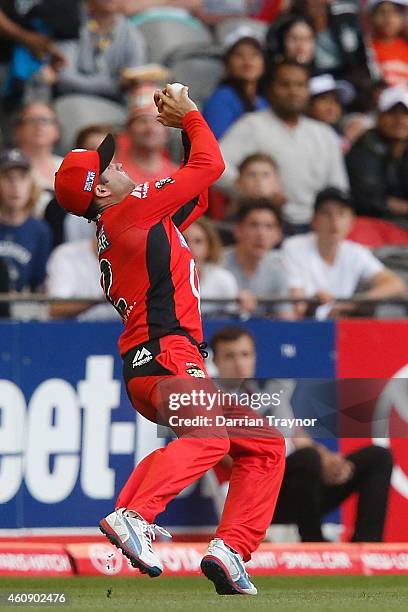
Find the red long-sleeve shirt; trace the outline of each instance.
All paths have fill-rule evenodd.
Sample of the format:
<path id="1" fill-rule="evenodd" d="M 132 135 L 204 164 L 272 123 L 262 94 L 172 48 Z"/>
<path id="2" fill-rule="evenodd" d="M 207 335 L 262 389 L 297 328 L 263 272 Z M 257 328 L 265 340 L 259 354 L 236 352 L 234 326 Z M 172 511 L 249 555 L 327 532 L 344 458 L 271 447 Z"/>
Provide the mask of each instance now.
<path id="1" fill-rule="evenodd" d="M 197 218 L 205 212 L 208 204 L 208 187 L 218 179 L 225 167 L 218 144 L 206 122 L 198 111 L 191 111 L 184 117 L 183 126 L 191 145 L 191 150 L 187 149 L 183 167 L 171 176 L 158 181 L 146 182 L 140 185 L 119 204 L 104 211 L 97 225 L 98 251 L 101 270 L 101 284 L 107 298 L 121 314 L 125 328 L 119 340 L 119 349 L 122 356 L 130 349 L 149 340 L 179 331 L 188 333 L 198 343 L 202 342 L 202 328 L 199 304 L 199 285 L 193 257 L 181 233 Z"/>

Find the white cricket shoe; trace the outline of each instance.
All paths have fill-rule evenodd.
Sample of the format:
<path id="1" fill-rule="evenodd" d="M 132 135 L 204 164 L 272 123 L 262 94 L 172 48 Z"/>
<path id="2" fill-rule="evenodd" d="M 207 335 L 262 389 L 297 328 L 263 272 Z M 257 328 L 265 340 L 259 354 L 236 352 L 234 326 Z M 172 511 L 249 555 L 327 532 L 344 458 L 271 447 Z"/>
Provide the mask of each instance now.
<path id="1" fill-rule="evenodd" d="M 214 583 L 216 592 L 221 595 L 233 595 L 237 594 L 246 595 L 257 595 L 257 588 L 252 584 L 246 571 L 243 560 L 240 554 L 234 552 L 228 547 L 224 543 L 223 539 L 215 539 L 210 542 L 207 552 L 201 562 L 201 569 L 205 576 Z"/>
<path id="2" fill-rule="evenodd" d="M 163 572 L 163 566 L 159 557 L 154 551 L 152 545 L 152 541 L 156 539 L 156 534 L 160 534 L 168 538 L 172 537 L 168 531 L 157 525 L 147 523 L 142 517 L 131 511 L 122 508 L 113 512 L 99 522 L 99 526 L 100 530 L 109 540 L 114 545 L 121 550 L 124 555 L 129 559 L 133 567 L 138 568 L 142 573 L 146 573 L 151 577 L 157 577 Z"/>

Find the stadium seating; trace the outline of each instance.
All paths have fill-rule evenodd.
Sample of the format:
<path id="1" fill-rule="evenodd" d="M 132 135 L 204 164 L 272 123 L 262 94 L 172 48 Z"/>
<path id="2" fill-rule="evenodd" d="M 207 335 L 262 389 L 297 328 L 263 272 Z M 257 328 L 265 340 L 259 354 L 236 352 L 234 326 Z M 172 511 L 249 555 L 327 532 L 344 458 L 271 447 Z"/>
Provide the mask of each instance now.
<path id="1" fill-rule="evenodd" d="M 224 72 L 224 67 L 222 61 L 214 54 L 208 56 L 205 52 L 197 50 L 197 52 L 189 57 L 180 58 L 171 65 L 171 72 L 173 77 L 173 81 L 183 83 L 188 83 L 190 95 L 197 103 L 201 107 L 204 101 L 208 96 L 208 92 L 213 90 L 221 79 Z"/>
<path id="2" fill-rule="evenodd" d="M 268 25 L 260 21 L 248 18 L 238 17 L 226 19 L 218 24 L 215 29 L 215 38 L 218 43 L 222 45 L 228 36 L 239 28 L 244 27 L 252 30 L 257 37 L 262 40 L 266 37 L 267 26 Z"/>
<path id="3" fill-rule="evenodd" d="M 138 26 L 145 37 L 147 51 L 150 61 L 168 65 L 168 58 L 177 49 L 189 47 L 200 47 L 212 44 L 212 38 L 211 34 L 205 26 L 197 21 L 179 21 L 175 20 L 171 22 L 171 27 L 169 27 L 169 20 L 157 18 L 151 20 L 147 20 L 143 22 Z"/>
<path id="4" fill-rule="evenodd" d="M 61 97 L 57 99 L 54 106 L 61 130 L 61 136 L 58 148 L 63 155 L 73 147 L 76 135 L 78 131 L 87 126 L 93 124 L 106 124 L 114 126 L 123 124 L 126 117 L 126 110 L 119 104 L 99 97 L 79 95 L 74 94 Z"/>

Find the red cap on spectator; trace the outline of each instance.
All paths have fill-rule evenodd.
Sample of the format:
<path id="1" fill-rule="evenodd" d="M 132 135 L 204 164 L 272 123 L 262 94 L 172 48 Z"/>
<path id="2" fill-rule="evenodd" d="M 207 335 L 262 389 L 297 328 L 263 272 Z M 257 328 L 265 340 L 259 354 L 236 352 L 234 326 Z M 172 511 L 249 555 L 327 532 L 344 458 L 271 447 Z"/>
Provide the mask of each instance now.
<path id="1" fill-rule="evenodd" d="M 72 151 L 66 155 L 55 177 L 55 192 L 57 201 L 62 208 L 71 213 L 78 216 L 83 216 L 89 207 L 93 198 L 94 190 L 98 182 L 100 176 L 109 165 L 113 158 L 115 151 L 115 142 L 112 134 L 108 134 L 96 151 L 91 151 L 78 149 Z"/>

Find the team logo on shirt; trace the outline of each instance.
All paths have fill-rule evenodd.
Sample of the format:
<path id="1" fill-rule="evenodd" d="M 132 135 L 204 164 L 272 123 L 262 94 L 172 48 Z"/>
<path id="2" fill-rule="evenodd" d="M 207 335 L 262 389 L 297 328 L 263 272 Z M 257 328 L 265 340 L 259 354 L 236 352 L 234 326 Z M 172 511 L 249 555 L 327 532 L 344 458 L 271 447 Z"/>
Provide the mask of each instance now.
<path id="1" fill-rule="evenodd" d="M 107 238 L 104 226 L 102 224 L 100 231 L 99 230 L 97 241 L 98 255 L 100 255 L 104 252 L 109 248 L 111 247 L 111 244 Z"/>
<path id="2" fill-rule="evenodd" d="M 159 190 L 166 186 L 167 184 L 171 184 L 176 182 L 175 181 L 173 178 L 169 177 L 165 178 L 164 178 L 158 181 L 156 181 L 155 186 L 157 190 Z"/>
<path id="3" fill-rule="evenodd" d="M 132 192 L 131 195 L 139 199 L 145 199 L 147 196 L 149 189 L 149 182 L 139 184 Z"/>
<path id="4" fill-rule="evenodd" d="M 94 171 L 88 171 L 86 180 L 84 185 L 84 189 L 83 190 L 88 192 L 92 192 L 94 183 L 95 182 L 96 174 Z"/>
<path id="5" fill-rule="evenodd" d="M 190 376 L 198 378 L 206 378 L 206 376 L 205 372 L 201 369 L 200 369 L 198 365 L 192 363 L 192 367 L 188 368 L 186 371 Z"/>
<path id="6" fill-rule="evenodd" d="M 153 356 L 151 352 L 146 349 L 145 347 L 141 347 L 143 348 L 137 350 L 132 363 L 133 368 L 141 366 L 146 364 L 152 360 Z"/>

